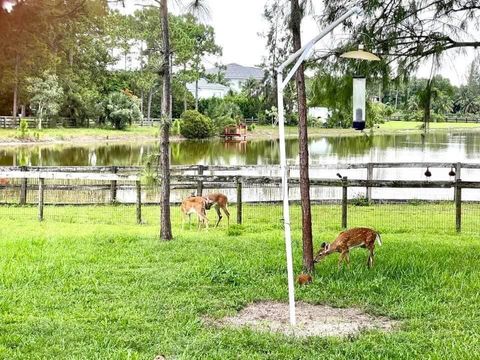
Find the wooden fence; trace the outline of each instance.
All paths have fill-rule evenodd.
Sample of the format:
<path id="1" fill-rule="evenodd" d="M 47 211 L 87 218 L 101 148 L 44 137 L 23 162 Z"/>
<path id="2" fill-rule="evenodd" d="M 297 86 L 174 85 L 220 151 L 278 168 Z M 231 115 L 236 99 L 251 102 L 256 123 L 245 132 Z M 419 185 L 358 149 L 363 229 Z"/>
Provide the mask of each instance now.
<path id="1" fill-rule="evenodd" d="M 462 163 L 368 163 L 364 164 L 340 164 L 324 165 L 316 168 L 345 169 L 366 169 L 366 179 L 351 179 L 345 176 L 338 178 L 314 178 L 310 180 L 311 187 L 333 187 L 342 189 L 341 205 L 342 209 L 341 224 L 344 229 L 348 224 L 348 188 L 366 188 L 367 201 L 372 201 L 371 194 L 371 188 L 387 188 L 398 189 L 402 188 L 421 189 L 454 189 L 455 199 L 455 222 L 457 231 L 461 231 L 462 223 L 462 189 L 480 189 L 480 181 L 461 181 L 461 169 L 480 169 L 480 164 Z M 130 184 L 128 189 L 135 190 L 136 194 L 135 198 L 137 223 L 142 223 L 142 186 L 139 174 L 140 167 L 129 166 L 127 167 L 0 167 L 0 179 L 21 179 L 20 184 L 13 186 L 20 187 L 18 204 L 23 205 L 27 204 L 27 191 L 38 191 L 38 219 L 43 221 L 44 195 L 46 191 L 60 189 L 77 190 L 87 188 L 93 190 L 110 189 L 110 203 L 117 203 L 117 191 L 119 182 Z M 255 170 L 256 166 L 180 166 L 172 167 L 171 185 L 173 189 L 196 189 L 197 195 L 202 195 L 204 190 L 212 188 L 236 189 L 237 222 L 242 224 L 242 187 L 247 186 L 263 187 L 270 186 L 280 188 L 281 180 L 280 176 L 256 176 L 240 174 L 241 172 Z M 442 168 L 455 169 L 455 178 L 450 181 L 404 180 L 393 180 L 373 179 L 374 169 L 395 167 Z M 48 185 L 45 180 L 97 181 L 103 183 L 91 185 Z M 289 177 L 289 186 L 293 188 L 298 187 L 300 180 L 296 177 Z M 37 185 L 32 187 L 27 184 L 31 179 L 36 179 Z M 0 185 L 1 190 L 12 185 Z M 291 166 L 290 172 L 299 168 L 295 166 Z M 271 169 L 278 170 L 278 166 Z"/>
<path id="2" fill-rule="evenodd" d="M 12 116 L 0 116 L 0 128 L 7 129 L 15 129 L 19 128 L 21 119 L 27 120 L 28 128 L 38 128 L 39 122 L 37 118 L 33 117 L 19 117 L 15 118 Z M 75 120 L 70 118 L 59 118 L 57 119 L 44 120 L 42 123 L 42 128 L 61 128 L 59 127 L 68 128 L 76 128 Z M 95 125 L 92 121 L 89 125 Z"/>

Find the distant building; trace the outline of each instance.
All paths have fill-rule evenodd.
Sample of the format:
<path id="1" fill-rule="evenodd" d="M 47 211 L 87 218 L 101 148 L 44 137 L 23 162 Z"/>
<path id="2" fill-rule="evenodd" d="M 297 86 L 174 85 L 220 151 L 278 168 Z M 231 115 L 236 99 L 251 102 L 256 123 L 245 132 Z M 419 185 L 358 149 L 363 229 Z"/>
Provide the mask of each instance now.
<path id="1" fill-rule="evenodd" d="M 247 80 L 252 79 L 260 81 L 264 79 L 264 72 L 261 68 L 253 67 L 248 67 L 233 63 L 226 65 L 226 69 L 211 68 L 206 70 L 206 74 L 217 74 L 220 72 L 224 74 L 224 77 L 228 84 L 228 87 L 221 84 L 211 83 L 204 79 L 200 79 L 198 86 L 199 98 L 206 98 L 215 97 L 222 98 L 230 91 L 237 92 L 241 91 L 243 85 Z M 195 97 L 195 83 L 187 83 L 187 88 Z"/>
<path id="2" fill-rule="evenodd" d="M 222 98 L 228 93 L 229 89 L 228 87 L 221 84 L 215 83 L 210 83 L 205 79 L 201 78 L 198 83 L 198 95 L 199 99 L 215 97 Z M 195 96 L 195 82 L 186 84 L 187 89 Z"/>

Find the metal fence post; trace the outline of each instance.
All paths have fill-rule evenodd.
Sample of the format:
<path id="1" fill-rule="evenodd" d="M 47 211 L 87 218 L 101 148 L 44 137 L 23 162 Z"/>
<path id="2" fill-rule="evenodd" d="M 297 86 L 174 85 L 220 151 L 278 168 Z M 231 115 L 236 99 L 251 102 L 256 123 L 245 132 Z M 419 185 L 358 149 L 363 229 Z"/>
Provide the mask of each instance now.
<path id="1" fill-rule="evenodd" d="M 455 197 L 456 217 L 456 230 L 457 232 L 461 232 L 462 211 L 462 196 L 461 179 L 456 180 L 455 191 Z"/>
<path id="2" fill-rule="evenodd" d="M 342 224 L 341 222 L 342 229 L 346 229 L 347 227 L 347 215 L 348 195 L 348 178 L 343 176 L 342 181 Z"/>
<path id="3" fill-rule="evenodd" d="M 116 180 L 112 180 L 111 182 L 110 195 L 110 201 L 111 203 L 115 203 L 117 199 L 117 182 Z M 111 171 L 114 174 L 116 174 L 118 170 L 118 169 L 116 166 L 112 166 Z"/>
<path id="4" fill-rule="evenodd" d="M 203 190 L 203 182 L 204 181 L 200 180 L 198 181 L 197 182 L 197 196 L 202 196 Z M 198 165 L 198 169 L 197 171 L 199 176 L 203 175 L 204 171 L 204 166 L 202 165 Z"/>
<path id="5" fill-rule="evenodd" d="M 21 181 L 20 195 L 19 204 L 21 205 L 25 205 L 27 200 L 27 184 L 28 186 L 27 178 L 22 178 Z M 28 171 L 28 168 L 25 166 L 21 166 L 21 171 Z"/>
<path id="6" fill-rule="evenodd" d="M 140 180 L 137 180 L 136 183 L 136 218 L 137 224 L 141 224 L 142 223 L 141 206 L 141 184 Z"/>
<path id="7" fill-rule="evenodd" d="M 242 224 L 242 183 L 240 178 L 238 178 L 236 179 L 237 185 L 237 224 Z"/>
<path id="8" fill-rule="evenodd" d="M 368 163 L 367 166 L 367 181 L 371 181 L 373 178 L 373 165 L 372 163 Z M 371 202 L 372 198 L 372 191 L 371 187 L 367 186 L 366 189 L 366 198 L 369 203 Z"/>
<path id="9" fill-rule="evenodd" d="M 43 221 L 44 217 L 44 178 L 39 178 L 38 197 L 38 219 L 39 221 Z"/>

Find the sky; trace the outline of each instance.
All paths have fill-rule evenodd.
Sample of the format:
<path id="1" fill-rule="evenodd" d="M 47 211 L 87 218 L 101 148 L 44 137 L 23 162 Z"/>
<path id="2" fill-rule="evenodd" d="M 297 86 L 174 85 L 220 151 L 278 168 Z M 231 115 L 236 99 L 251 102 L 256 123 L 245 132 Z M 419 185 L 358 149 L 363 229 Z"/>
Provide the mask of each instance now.
<path id="1" fill-rule="evenodd" d="M 253 66 L 261 64 L 263 56 L 267 55 L 265 40 L 259 34 L 267 30 L 267 24 L 262 15 L 266 0 L 208 0 L 210 14 L 206 22 L 214 27 L 215 31 L 216 41 L 223 49 L 223 54 L 221 58 L 212 58 L 207 60 L 205 65 L 210 68 L 216 61 L 224 64 L 237 63 L 246 66 Z M 455 52 L 446 52 L 443 58 L 443 64 L 437 73 L 450 79 L 455 86 L 465 83 L 467 69 L 476 54 L 473 49 L 469 49 L 463 55 Z M 311 17 L 307 17 L 302 23 L 302 38 L 303 44 L 318 34 L 321 29 L 317 23 Z M 121 12 L 132 13 L 137 7 L 141 0 L 125 0 L 125 7 Z M 421 77 L 429 77 L 431 68 L 431 61 L 427 61 L 420 68 L 417 75 Z M 337 36 L 348 36 L 348 34 L 341 34 L 337 32 Z M 320 47 L 326 46 L 325 42 L 318 45 Z M 178 6 L 172 12 L 179 12 Z M 320 9 L 314 9 L 318 13 Z"/>

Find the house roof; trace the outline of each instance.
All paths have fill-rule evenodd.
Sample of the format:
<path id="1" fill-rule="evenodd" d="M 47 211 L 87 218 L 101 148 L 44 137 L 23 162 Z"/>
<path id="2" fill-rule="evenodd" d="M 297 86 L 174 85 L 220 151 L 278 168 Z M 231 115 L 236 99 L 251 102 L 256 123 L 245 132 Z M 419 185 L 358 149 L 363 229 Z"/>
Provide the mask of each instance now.
<path id="1" fill-rule="evenodd" d="M 235 63 L 227 64 L 225 70 L 217 68 L 206 69 L 207 74 L 216 74 L 220 71 L 225 73 L 225 78 L 228 80 L 236 79 L 243 80 L 247 80 L 252 78 L 258 80 L 262 80 L 264 77 L 264 72 L 261 68 L 253 67 L 248 67 L 240 65 Z"/>
<path id="2" fill-rule="evenodd" d="M 218 83 L 209 83 L 206 79 L 202 78 L 198 80 L 198 87 L 202 89 L 216 90 L 223 91 L 228 91 L 229 89 L 228 87 Z M 186 86 L 189 91 L 195 91 L 195 84 L 193 81 L 192 83 L 188 83 Z"/>

